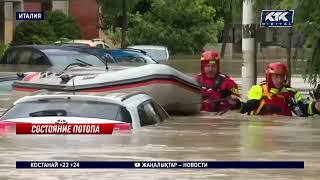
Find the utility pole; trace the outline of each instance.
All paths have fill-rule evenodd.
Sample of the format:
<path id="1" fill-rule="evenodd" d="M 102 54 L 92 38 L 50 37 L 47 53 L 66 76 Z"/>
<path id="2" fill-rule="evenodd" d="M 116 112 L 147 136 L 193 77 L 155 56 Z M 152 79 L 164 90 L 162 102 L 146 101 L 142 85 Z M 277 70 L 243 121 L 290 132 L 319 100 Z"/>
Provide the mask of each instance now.
<path id="1" fill-rule="evenodd" d="M 290 85 L 291 85 L 291 76 L 292 72 L 291 63 L 291 44 L 293 31 L 292 28 L 289 28 L 287 45 L 287 66 L 288 70 L 287 75 L 287 84 Z"/>
<path id="2" fill-rule="evenodd" d="M 255 2 L 255 0 L 243 0 L 243 6 L 242 39 L 242 52 L 243 56 L 242 77 L 242 97 L 243 99 L 247 99 L 247 93 L 251 87 L 255 84 L 256 84 L 257 72 L 256 51 L 256 38 L 255 40 L 256 35 L 255 14 L 254 8 Z"/>
<path id="3" fill-rule="evenodd" d="M 122 30 L 121 39 L 121 48 L 126 48 L 126 39 L 127 23 L 127 15 L 126 0 L 122 0 L 122 27 L 121 32 Z"/>

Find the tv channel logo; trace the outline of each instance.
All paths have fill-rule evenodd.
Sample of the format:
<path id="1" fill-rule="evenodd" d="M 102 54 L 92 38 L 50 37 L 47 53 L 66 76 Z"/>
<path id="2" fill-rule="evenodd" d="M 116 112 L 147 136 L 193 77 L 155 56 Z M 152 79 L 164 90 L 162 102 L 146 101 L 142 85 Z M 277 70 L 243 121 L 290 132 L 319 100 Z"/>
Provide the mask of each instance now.
<path id="1" fill-rule="evenodd" d="M 261 21 L 260 26 L 265 27 L 292 27 L 293 23 L 294 14 L 294 10 L 262 10 L 261 15 Z"/>
<path id="2" fill-rule="evenodd" d="M 16 12 L 16 20 L 44 20 L 44 12 Z"/>

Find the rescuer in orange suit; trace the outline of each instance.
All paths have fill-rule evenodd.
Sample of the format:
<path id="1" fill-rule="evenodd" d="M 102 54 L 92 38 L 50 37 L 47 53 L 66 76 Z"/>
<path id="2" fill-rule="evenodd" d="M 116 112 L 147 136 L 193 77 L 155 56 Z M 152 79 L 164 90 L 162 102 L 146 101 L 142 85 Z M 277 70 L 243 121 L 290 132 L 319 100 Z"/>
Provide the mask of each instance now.
<path id="1" fill-rule="evenodd" d="M 239 93 L 238 86 L 235 82 L 226 75 L 220 72 L 220 60 L 217 53 L 214 51 L 204 51 L 201 56 L 201 73 L 195 76 L 195 80 L 201 85 L 202 89 L 202 104 L 201 111 L 218 112 L 222 112 L 231 109 L 235 109 L 240 108 L 241 103 L 240 102 L 240 97 Z"/>

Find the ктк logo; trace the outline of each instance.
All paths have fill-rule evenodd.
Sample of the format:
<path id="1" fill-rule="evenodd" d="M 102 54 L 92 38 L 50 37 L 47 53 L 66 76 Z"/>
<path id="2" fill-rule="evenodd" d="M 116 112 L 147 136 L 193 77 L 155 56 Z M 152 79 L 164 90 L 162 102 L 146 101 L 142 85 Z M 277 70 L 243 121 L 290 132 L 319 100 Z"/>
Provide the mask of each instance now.
<path id="1" fill-rule="evenodd" d="M 262 10 L 261 15 L 261 21 L 260 26 L 267 27 L 292 27 L 293 23 L 294 14 L 294 10 Z"/>

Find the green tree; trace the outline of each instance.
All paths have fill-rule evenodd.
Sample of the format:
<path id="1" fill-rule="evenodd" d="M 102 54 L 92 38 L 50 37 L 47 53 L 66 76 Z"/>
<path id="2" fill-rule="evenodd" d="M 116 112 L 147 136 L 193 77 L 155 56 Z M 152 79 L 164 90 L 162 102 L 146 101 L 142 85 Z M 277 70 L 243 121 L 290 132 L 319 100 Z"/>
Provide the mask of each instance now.
<path id="1" fill-rule="evenodd" d="M 54 31 L 52 27 L 48 22 L 49 21 L 43 20 L 45 21 L 26 21 L 22 22 L 17 26 L 11 43 L 12 45 L 33 44 L 48 44 L 53 43 L 56 39 L 56 37 Z"/>
<path id="2" fill-rule="evenodd" d="M 60 39 L 60 38 L 77 39 L 81 39 L 82 37 L 79 25 L 76 22 L 73 17 L 65 15 L 62 11 L 61 11 L 58 10 L 49 12 L 46 14 L 46 18 L 53 29 L 57 38 Z"/>
<path id="3" fill-rule="evenodd" d="M 8 46 L 0 42 L 0 61 L 1 59 L 3 55 L 3 54 Z"/>
<path id="4" fill-rule="evenodd" d="M 142 0 L 116 0 L 118 1 L 110 0 L 97 0 L 101 8 L 102 14 L 101 12 L 100 18 L 101 16 L 101 26 L 103 30 L 104 30 L 112 37 L 113 41 L 117 41 L 118 39 L 117 40 L 119 33 L 119 28 L 117 27 L 121 27 L 121 46 L 122 48 L 126 47 L 127 43 L 126 36 L 128 20 L 128 12 L 132 11 L 137 3 Z"/>
<path id="5" fill-rule="evenodd" d="M 305 73 L 304 77 L 310 84 L 315 85 L 318 83 L 320 74 L 320 13 L 319 9 L 320 5 L 320 1 L 307 1 L 289 0 L 285 0 L 281 2 L 281 7 L 287 9 L 295 9 L 294 21 L 294 28 L 302 31 L 306 39 L 305 43 L 305 47 L 312 47 L 313 51 L 312 56 L 307 59 L 307 64 Z"/>
<path id="6" fill-rule="evenodd" d="M 233 31 L 234 29 L 234 24 L 236 23 L 240 23 L 242 19 L 242 0 L 208 0 L 208 5 L 209 5 L 216 9 L 218 15 L 214 18 L 219 18 L 223 19 L 223 30 L 221 35 L 222 37 L 222 42 L 221 53 L 220 55 L 223 59 L 225 50 L 227 39 L 229 29 L 232 28 Z M 234 38 L 232 34 L 232 42 Z"/>
<path id="7" fill-rule="evenodd" d="M 54 43 L 57 39 L 62 38 L 76 39 L 81 38 L 80 28 L 76 23 L 72 17 L 67 16 L 60 11 L 55 11 L 46 13 L 46 20 L 40 21 L 24 21 L 19 24 L 16 29 L 14 35 L 13 40 L 11 43 L 12 45 L 31 44 L 50 44 Z"/>
<path id="8" fill-rule="evenodd" d="M 222 19 L 215 20 L 216 14 L 216 10 L 212 7 L 207 5 L 205 0 L 192 1 L 186 0 L 178 0 L 174 1 L 162 0 L 153 0 L 151 3 L 151 8 L 149 12 L 145 12 L 143 15 L 138 12 L 133 15 L 129 24 L 128 35 L 130 44 L 145 44 L 164 45 L 168 47 L 172 53 L 199 53 L 206 43 L 217 43 L 217 35 L 222 27 Z"/>

